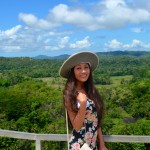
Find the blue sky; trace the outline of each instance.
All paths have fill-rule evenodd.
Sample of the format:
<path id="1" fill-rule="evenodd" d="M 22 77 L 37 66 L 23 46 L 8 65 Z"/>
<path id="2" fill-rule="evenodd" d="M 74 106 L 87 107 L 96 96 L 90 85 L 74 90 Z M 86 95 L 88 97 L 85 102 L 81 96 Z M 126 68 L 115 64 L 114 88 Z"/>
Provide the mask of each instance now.
<path id="1" fill-rule="evenodd" d="M 103 52 L 121 50 L 127 50 L 150 51 L 150 0 L 54 0 L 6 0 L 0 2 L 0 56 L 8 57 L 33 56 L 42 55 L 55 56 L 65 54 L 70 54 L 83 51 Z"/>

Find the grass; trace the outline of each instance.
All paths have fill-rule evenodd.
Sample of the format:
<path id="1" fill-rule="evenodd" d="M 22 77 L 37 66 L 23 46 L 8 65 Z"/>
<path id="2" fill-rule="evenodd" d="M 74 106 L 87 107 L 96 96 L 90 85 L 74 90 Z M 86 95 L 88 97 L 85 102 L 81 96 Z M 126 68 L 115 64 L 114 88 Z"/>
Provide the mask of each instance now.
<path id="1" fill-rule="evenodd" d="M 46 82 L 49 86 L 57 87 L 56 88 L 60 87 L 64 87 L 64 79 L 57 77 L 58 78 L 52 77 L 46 77 L 44 78 L 39 78 L 37 79 L 44 81 L 42 82 Z"/>
<path id="2" fill-rule="evenodd" d="M 121 85 L 121 81 L 125 82 L 124 83 L 124 84 L 128 84 L 131 79 L 132 79 L 132 75 L 127 75 L 123 76 L 114 76 L 110 77 L 111 83 L 112 84 L 106 85 L 97 85 L 97 87 L 101 88 L 102 87 L 107 88 L 116 87 L 120 85 Z"/>
<path id="3" fill-rule="evenodd" d="M 128 75 L 124 76 L 113 76 L 109 79 L 111 79 L 112 84 L 108 85 L 96 85 L 99 87 L 103 87 L 108 88 L 121 85 L 121 81 L 124 81 L 124 83 L 128 83 L 132 78 L 132 77 L 131 75 Z M 49 85 L 55 87 L 64 87 L 65 81 L 65 80 L 59 77 L 55 78 L 56 77 L 47 77 L 43 78 L 37 78 L 41 80 L 42 80 L 42 81 L 47 83 Z"/>
<path id="4" fill-rule="evenodd" d="M 127 75 L 125 76 L 113 76 L 110 78 L 112 82 L 113 85 L 117 86 L 121 84 L 121 81 L 125 80 L 123 81 L 128 82 L 132 79 L 132 75 Z"/>

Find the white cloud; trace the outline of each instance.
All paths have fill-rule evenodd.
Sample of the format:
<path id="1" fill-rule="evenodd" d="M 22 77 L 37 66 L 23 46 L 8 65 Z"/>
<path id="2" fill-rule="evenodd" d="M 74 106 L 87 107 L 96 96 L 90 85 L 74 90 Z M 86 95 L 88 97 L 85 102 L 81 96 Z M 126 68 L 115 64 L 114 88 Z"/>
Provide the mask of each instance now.
<path id="1" fill-rule="evenodd" d="M 109 41 L 106 43 L 105 44 L 106 47 L 113 49 L 117 49 L 121 48 L 123 44 L 115 39 L 114 39 L 110 41 Z"/>
<path id="2" fill-rule="evenodd" d="M 23 27 L 19 25 L 4 31 L 0 31 L 0 52 L 29 52 L 43 50 L 41 51 L 48 50 L 59 50 L 65 48 L 69 46 L 69 41 L 70 37 L 68 36 L 63 36 L 71 33 L 64 32 L 58 31 L 60 32 L 54 31 L 47 32 L 40 29 L 36 29 L 27 27 Z"/>
<path id="3" fill-rule="evenodd" d="M 5 46 L 2 48 L 6 51 L 4 52 L 16 52 L 21 50 L 21 47 L 19 46 Z"/>
<path id="4" fill-rule="evenodd" d="M 131 42 L 133 43 L 127 44 L 123 43 L 118 41 L 119 40 L 114 39 L 110 41 L 109 40 L 106 44 L 105 42 L 105 48 L 107 51 L 111 51 L 114 50 L 112 51 L 119 50 L 148 50 L 148 52 L 150 48 L 150 44 L 143 43 L 142 41 L 135 39 Z"/>
<path id="5" fill-rule="evenodd" d="M 145 9 L 135 8 L 129 5 L 123 0 L 116 0 L 114 1 L 110 0 L 106 0 L 99 3 L 99 8 L 101 8 L 99 15 L 97 17 L 97 21 L 99 25 L 100 28 L 104 28 L 108 29 L 119 28 L 126 25 L 128 23 L 137 24 L 143 22 L 150 22 L 150 13 L 149 11 Z"/>
<path id="6" fill-rule="evenodd" d="M 141 28 L 134 28 L 130 30 L 133 32 L 138 33 L 142 33 L 146 32 L 145 29 Z"/>
<path id="7" fill-rule="evenodd" d="M 142 9 L 140 8 L 145 9 L 150 11 L 150 1 L 148 0 L 133 0 L 133 5 L 135 8 L 139 8 Z"/>
<path id="8" fill-rule="evenodd" d="M 69 38 L 70 37 L 66 36 L 62 38 L 61 38 L 59 42 L 59 47 L 60 49 L 64 48 L 68 45 L 69 39 Z"/>
<path id="9" fill-rule="evenodd" d="M 29 14 L 21 13 L 19 15 L 19 19 L 24 22 L 24 23 L 30 27 L 35 28 L 47 29 L 51 29 L 58 26 L 60 24 L 57 23 L 48 21 L 44 19 L 39 19 L 35 16 L 33 14 Z"/>
<path id="10" fill-rule="evenodd" d="M 48 51 L 48 50 L 53 51 L 59 50 L 60 48 L 56 46 L 44 46 L 44 49 Z"/>
<path id="11" fill-rule="evenodd" d="M 87 29 L 89 24 L 91 27 L 91 22 L 95 21 L 94 20 L 93 16 L 89 13 L 88 13 L 85 11 L 78 8 L 72 8 L 64 4 L 60 4 L 56 6 L 51 10 L 50 11 L 48 18 L 50 20 L 54 19 L 53 20 L 53 21 L 58 23 L 61 24 L 67 24 L 80 26 L 85 27 L 87 27 Z"/>
<path id="12" fill-rule="evenodd" d="M 10 29 L 4 31 L 0 31 L 0 50 L 2 51 L 11 52 L 16 51 L 18 51 L 22 48 L 17 44 L 15 43 L 18 42 L 19 42 L 18 36 L 16 35 L 20 35 L 20 31 L 22 30 L 22 26 L 20 25 L 16 25 L 18 26 L 13 27 Z"/>
<path id="13" fill-rule="evenodd" d="M 55 41 L 51 39 L 46 39 L 44 43 L 45 43 L 44 48 L 46 50 L 52 50 L 52 51 L 56 50 L 60 50 L 68 47 L 70 37 L 66 36 L 60 38 L 59 36 L 56 40 L 55 38 Z M 53 43 L 55 44 L 52 44 Z"/>
<path id="14" fill-rule="evenodd" d="M 0 36 L 6 37 L 4 36 L 12 36 L 16 34 L 22 27 L 21 25 L 18 25 L 14 27 L 5 31 L 0 31 Z"/>
<path id="15" fill-rule="evenodd" d="M 86 48 L 91 46 L 91 44 L 89 40 L 89 37 L 88 36 L 83 39 L 84 40 L 77 41 L 74 43 L 70 44 L 70 48 L 77 49 Z"/>
<path id="16" fill-rule="evenodd" d="M 137 6 L 135 1 L 132 1 L 135 3 L 127 3 L 127 1 L 123 0 L 103 0 L 98 3 L 92 6 L 89 10 L 86 10 L 82 8 L 76 7 L 69 7 L 69 6 L 65 4 L 61 4 L 57 5 L 49 11 L 49 13 L 45 19 L 40 19 L 35 16 L 31 14 L 20 13 L 19 18 L 30 27 L 35 27 L 45 29 L 50 29 L 58 27 L 64 25 L 69 25 L 73 26 L 82 27 L 89 30 L 110 29 L 119 28 L 129 23 L 133 24 L 137 24 L 145 22 L 150 22 L 150 12 L 148 8 L 146 6 L 145 9 L 142 5 L 141 9 L 139 5 Z M 93 13 L 93 8 L 91 8 L 95 6 L 95 10 Z M 150 0 L 146 2 L 150 5 Z"/>
<path id="17" fill-rule="evenodd" d="M 84 29 L 90 30 L 89 34 L 96 30 L 109 29 L 116 29 L 126 25 L 126 24 L 130 24 L 149 23 L 150 21 L 150 0 L 142 0 L 144 1 L 136 0 L 130 1 L 120 0 L 102 0 L 97 3 L 92 3 L 92 5 L 88 5 L 88 10 L 86 10 L 86 6 L 82 8 L 78 6 L 75 7 L 64 4 L 57 5 L 51 9 L 45 18 L 39 18 L 33 14 L 19 13 L 19 19 L 26 24 L 25 26 L 21 25 L 17 25 L 11 28 L 4 31 L 0 31 L 0 51 L 12 52 L 19 51 L 27 51 L 25 52 L 34 51 L 38 51 L 42 50 L 45 51 L 71 49 L 81 49 L 86 48 L 94 46 L 93 45 L 90 40 L 91 37 L 89 37 L 84 34 L 86 36 L 82 39 L 76 38 L 76 40 L 72 39 L 70 35 L 78 31 L 78 29 L 74 30 L 73 26 L 74 27 L 80 27 Z M 116 39 L 112 39 L 105 44 L 106 49 L 111 50 L 150 50 L 150 44 L 143 43 L 143 42 L 135 39 L 130 43 L 125 43 L 121 42 Z M 146 30 L 142 28 L 133 28 L 132 31 L 138 33 L 145 32 Z M 101 44 L 95 42 L 96 48 Z M 86 30 L 80 30 L 81 32 Z"/>
<path id="18" fill-rule="evenodd" d="M 70 44 L 69 42 L 70 38 L 71 37 L 66 36 L 65 37 L 59 38 L 56 40 L 54 45 L 49 44 L 48 46 L 48 44 L 45 46 L 43 47 L 47 50 L 58 50 L 71 48 L 72 49 L 79 49 L 86 48 L 91 46 L 91 44 L 89 40 L 89 37 L 85 37 L 84 39 L 79 41 L 75 41 L 75 42 Z"/>
<path id="19" fill-rule="evenodd" d="M 145 44 L 142 42 L 138 40 L 134 39 L 132 42 L 131 47 L 136 48 L 142 47 L 140 48 L 145 47 Z"/>

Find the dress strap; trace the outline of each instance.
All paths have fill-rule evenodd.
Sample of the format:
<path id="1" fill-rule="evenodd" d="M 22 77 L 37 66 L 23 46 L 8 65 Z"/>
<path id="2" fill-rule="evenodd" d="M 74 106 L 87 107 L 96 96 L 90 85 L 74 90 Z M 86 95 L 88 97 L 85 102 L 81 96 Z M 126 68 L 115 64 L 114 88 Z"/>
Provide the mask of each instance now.
<path id="1" fill-rule="evenodd" d="M 69 135 L 68 122 L 68 118 L 67 109 L 65 109 L 66 115 L 66 126 L 67 134 L 67 138 L 68 150 L 69 150 Z"/>

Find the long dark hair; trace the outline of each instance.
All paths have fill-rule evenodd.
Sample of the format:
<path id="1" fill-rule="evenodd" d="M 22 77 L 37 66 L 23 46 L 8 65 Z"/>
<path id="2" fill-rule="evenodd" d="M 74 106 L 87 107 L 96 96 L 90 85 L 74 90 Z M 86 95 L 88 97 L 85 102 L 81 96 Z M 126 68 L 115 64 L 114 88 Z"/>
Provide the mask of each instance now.
<path id="1" fill-rule="evenodd" d="M 74 69 L 73 67 L 70 71 L 63 93 L 64 97 L 64 106 L 68 109 L 76 113 L 77 113 L 78 110 L 76 100 L 77 93 L 76 88 L 76 79 L 74 73 Z M 88 79 L 84 84 L 85 90 L 87 95 L 89 99 L 93 100 L 95 104 L 98 116 L 98 126 L 100 126 L 102 118 L 103 118 L 104 110 L 104 103 L 102 98 L 95 86 L 93 80 L 92 73 L 90 70 L 90 74 Z"/>

